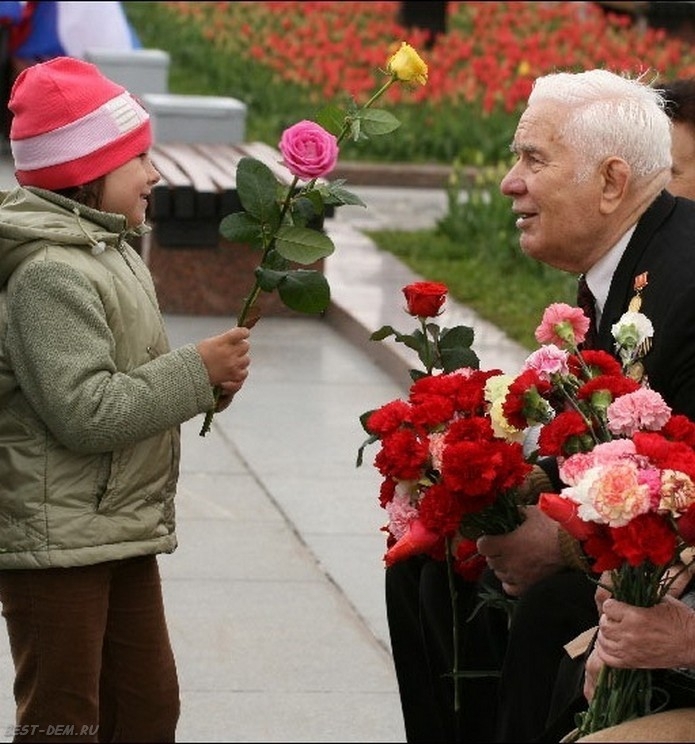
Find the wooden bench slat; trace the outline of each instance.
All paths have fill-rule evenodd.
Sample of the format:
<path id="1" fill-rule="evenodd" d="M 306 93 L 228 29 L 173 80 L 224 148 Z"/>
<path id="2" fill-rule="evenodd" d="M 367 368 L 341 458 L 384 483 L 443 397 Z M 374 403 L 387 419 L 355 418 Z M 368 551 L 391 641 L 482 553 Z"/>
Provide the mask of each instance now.
<path id="1" fill-rule="evenodd" d="M 294 177 L 286 167 L 280 163 L 282 155 L 276 150 L 267 144 L 260 142 L 253 142 L 239 144 L 234 146 L 245 155 L 255 158 L 266 165 L 282 183 L 288 186 L 293 182 Z M 298 181 L 299 186 L 306 182 Z"/>
<path id="2" fill-rule="evenodd" d="M 165 152 L 161 150 L 160 146 L 153 145 L 150 151 L 150 157 L 155 167 L 163 178 L 171 187 L 183 187 L 191 185 L 188 177 L 171 157 Z"/>
<path id="3" fill-rule="evenodd" d="M 228 190 L 232 190 L 236 189 L 236 166 L 238 161 L 233 163 L 226 163 L 219 155 L 226 147 L 213 144 L 200 143 L 192 145 L 195 150 L 205 157 L 207 166 L 211 177 L 217 185 L 219 189 Z"/>
<path id="4" fill-rule="evenodd" d="M 162 144 L 157 147 L 158 151 L 177 164 L 180 169 L 187 175 L 194 189 L 199 192 L 217 192 L 217 186 L 211 177 L 206 163 L 201 161 L 201 157 L 194 149 L 187 145 L 175 143 Z"/>

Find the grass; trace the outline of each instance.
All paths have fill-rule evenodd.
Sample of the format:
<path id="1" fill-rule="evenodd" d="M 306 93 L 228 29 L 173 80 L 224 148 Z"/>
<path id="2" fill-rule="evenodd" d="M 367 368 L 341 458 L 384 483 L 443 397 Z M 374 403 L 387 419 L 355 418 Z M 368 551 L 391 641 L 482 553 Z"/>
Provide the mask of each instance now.
<path id="1" fill-rule="evenodd" d="M 516 257 L 505 260 L 490 260 L 465 250 L 465 246 L 434 230 L 410 232 L 388 231 L 369 232 L 370 236 L 378 247 L 395 255 L 417 274 L 432 281 L 439 281 L 447 285 L 451 297 L 474 310 L 482 317 L 504 331 L 511 338 L 530 350 L 537 348 L 538 344 L 533 334 L 548 304 L 561 301 L 574 305 L 576 293 L 576 279 L 572 276 L 537 264 L 517 251 Z"/>

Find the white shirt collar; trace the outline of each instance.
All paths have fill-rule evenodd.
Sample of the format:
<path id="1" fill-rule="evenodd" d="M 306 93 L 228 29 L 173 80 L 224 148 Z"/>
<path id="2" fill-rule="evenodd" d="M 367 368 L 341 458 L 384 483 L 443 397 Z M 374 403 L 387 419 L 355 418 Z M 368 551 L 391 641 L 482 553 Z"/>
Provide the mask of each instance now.
<path id="1" fill-rule="evenodd" d="M 596 308 L 596 323 L 600 324 L 602 313 L 606 302 L 613 276 L 632 236 L 636 228 L 634 224 L 608 252 L 587 271 L 585 276 L 587 284 L 595 298 Z"/>

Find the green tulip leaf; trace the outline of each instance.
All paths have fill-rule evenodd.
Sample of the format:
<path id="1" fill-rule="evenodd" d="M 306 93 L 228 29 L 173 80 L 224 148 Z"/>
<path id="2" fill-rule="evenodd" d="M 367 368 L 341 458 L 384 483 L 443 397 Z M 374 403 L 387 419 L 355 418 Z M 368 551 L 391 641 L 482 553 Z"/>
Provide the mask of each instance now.
<path id="1" fill-rule="evenodd" d="M 254 158 L 244 157 L 238 163 L 236 174 L 237 190 L 243 209 L 260 222 L 275 224 L 279 221 L 279 207 L 277 201 L 278 182 L 270 169 L 264 164 Z"/>
<path id="2" fill-rule="evenodd" d="M 304 265 L 308 265 L 333 253 L 334 246 L 330 238 L 323 233 L 314 229 L 286 225 L 279 228 L 276 237 L 275 248 L 285 259 Z"/>
<path id="3" fill-rule="evenodd" d="M 330 300 L 330 287 L 323 273 L 318 271 L 300 269 L 287 272 L 278 286 L 279 296 L 286 306 L 295 311 L 308 314 L 317 314 L 323 312 L 328 307 Z"/>

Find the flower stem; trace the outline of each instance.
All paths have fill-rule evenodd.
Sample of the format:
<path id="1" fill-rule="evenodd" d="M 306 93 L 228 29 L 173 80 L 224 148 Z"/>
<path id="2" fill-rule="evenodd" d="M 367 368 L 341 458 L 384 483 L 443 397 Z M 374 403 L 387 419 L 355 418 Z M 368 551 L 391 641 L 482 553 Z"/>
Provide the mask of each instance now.
<path id="1" fill-rule="evenodd" d="M 428 375 L 432 374 L 434 364 L 433 351 L 428 337 L 427 322 L 425 317 L 420 316 L 419 318 L 424 340 L 424 344 L 423 353 L 424 357 L 422 360 Z"/>
<path id="2" fill-rule="evenodd" d="M 452 548 L 452 538 L 446 538 L 445 543 L 446 553 L 447 571 L 451 602 L 452 614 L 453 667 L 452 672 L 454 691 L 454 710 L 455 716 L 458 716 L 460 709 L 460 688 L 459 665 L 459 643 L 458 620 L 457 593 L 454 574 Z"/>
<path id="3" fill-rule="evenodd" d="M 237 317 L 237 327 L 244 327 L 247 322 L 250 311 L 259 295 L 261 290 L 260 282 L 257 277 L 251 291 L 245 299 L 239 315 Z M 220 387 L 216 386 L 213 389 L 214 403 L 212 408 L 206 412 L 204 422 L 198 435 L 203 437 L 209 432 L 221 391 Z M 295 176 L 288 190 L 282 205 L 278 224 L 282 224 L 291 202 L 293 193 L 298 183 L 299 177 Z M 265 245 L 259 267 L 263 267 L 270 251 L 274 247 L 275 241 L 275 234 L 270 241 Z"/>
<path id="4" fill-rule="evenodd" d="M 367 102 L 363 105 L 361 110 L 365 110 L 371 106 L 399 79 L 394 75 L 379 89 L 373 94 Z M 337 138 L 337 144 L 340 145 L 347 135 L 351 128 L 352 117 L 346 116 L 340 133 Z"/>

